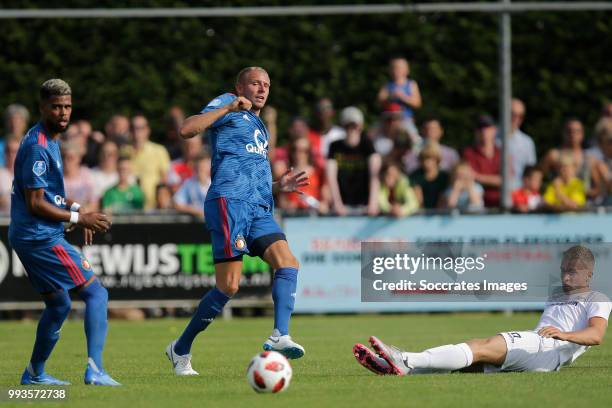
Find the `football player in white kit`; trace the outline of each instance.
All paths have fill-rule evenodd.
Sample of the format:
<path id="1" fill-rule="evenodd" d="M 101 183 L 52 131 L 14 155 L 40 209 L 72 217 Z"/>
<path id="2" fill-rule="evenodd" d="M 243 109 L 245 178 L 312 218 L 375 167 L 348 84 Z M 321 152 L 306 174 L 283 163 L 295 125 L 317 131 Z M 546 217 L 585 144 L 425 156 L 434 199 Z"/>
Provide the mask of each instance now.
<path id="1" fill-rule="evenodd" d="M 356 344 L 353 349 L 357 361 L 367 369 L 381 375 L 400 375 L 450 372 L 455 371 L 486 372 L 513 371 L 537 371 L 544 372 L 555 371 L 570 364 L 592 346 L 601 344 L 605 335 L 612 304 L 607 296 L 590 288 L 595 260 L 592 252 L 584 246 L 576 245 L 564 252 L 561 267 L 561 274 L 563 290 L 558 296 L 554 296 L 547 302 L 538 324 L 533 330 L 504 332 L 485 339 L 474 339 L 460 344 L 439 346 L 419 353 L 403 351 L 393 346 L 387 345 L 373 335 L 369 340 L 374 351 L 361 344 Z"/>

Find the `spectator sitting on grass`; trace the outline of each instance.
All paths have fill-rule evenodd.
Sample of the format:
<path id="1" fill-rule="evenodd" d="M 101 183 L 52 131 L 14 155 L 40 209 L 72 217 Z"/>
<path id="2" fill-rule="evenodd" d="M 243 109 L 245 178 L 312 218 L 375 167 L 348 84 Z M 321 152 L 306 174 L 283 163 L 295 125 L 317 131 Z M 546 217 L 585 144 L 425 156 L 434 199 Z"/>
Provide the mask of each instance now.
<path id="1" fill-rule="evenodd" d="M 115 213 L 123 213 L 136 211 L 144 209 L 144 196 L 142 191 L 138 185 L 131 182 L 133 178 L 132 171 L 132 165 L 131 161 L 128 157 L 120 156 L 117 166 L 118 170 L 119 180 L 116 185 L 105 192 L 102 199 L 102 206 L 103 210 Z"/>
<path id="2" fill-rule="evenodd" d="M 441 207 L 441 200 L 445 191 L 447 190 L 449 182 L 449 174 L 445 171 L 441 170 L 439 166 L 441 159 L 440 149 L 438 144 L 432 141 L 426 144 L 420 152 L 419 157 L 420 167 L 410 175 L 410 179 L 421 207 L 428 209 L 435 209 Z"/>
<path id="3" fill-rule="evenodd" d="M 455 167 L 452 173 L 451 180 L 451 185 L 445 194 L 445 199 L 446 207 L 450 209 L 458 209 L 462 211 L 473 211 L 482 210 L 484 206 L 483 196 L 484 190 L 482 186 L 475 181 L 475 175 L 471 166 L 465 162 L 459 162 Z"/>
<path id="4" fill-rule="evenodd" d="M 584 183 L 581 179 L 577 177 L 576 166 L 574 156 L 570 154 L 562 154 L 559 159 L 558 168 L 558 175 L 547 187 L 543 197 L 546 204 L 550 209 L 560 212 L 577 210 L 583 208 L 586 202 L 586 196 Z"/>
<path id="5" fill-rule="evenodd" d="M 417 211 L 419 207 L 419 203 L 414 191 L 410 185 L 409 179 L 402 173 L 398 164 L 392 162 L 384 165 L 381 172 L 381 184 L 379 192 L 379 206 L 381 214 L 388 215 L 399 218 L 407 216 Z"/>
<path id="6" fill-rule="evenodd" d="M 542 179 L 543 175 L 541 170 L 534 166 L 527 166 L 523 172 L 522 181 L 522 187 L 517 189 L 512 192 L 512 201 L 514 210 L 523 213 L 532 212 L 540 210 L 542 206 L 542 197 L 540 193 L 542 185 Z"/>
<path id="7" fill-rule="evenodd" d="M 204 219 L 204 203 L 206 195 L 211 183 L 211 160 L 209 155 L 202 153 L 195 158 L 193 165 L 195 174 L 190 178 L 186 180 L 174 195 L 174 207 L 177 211 L 195 216 Z"/>

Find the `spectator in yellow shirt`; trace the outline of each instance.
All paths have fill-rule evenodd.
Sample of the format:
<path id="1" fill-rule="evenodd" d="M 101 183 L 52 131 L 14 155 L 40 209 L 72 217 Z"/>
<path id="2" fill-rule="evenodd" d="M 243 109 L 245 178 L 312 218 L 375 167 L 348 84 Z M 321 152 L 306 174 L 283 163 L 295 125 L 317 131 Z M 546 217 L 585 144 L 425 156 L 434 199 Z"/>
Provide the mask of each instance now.
<path id="1" fill-rule="evenodd" d="M 164 146 L 154 143 L 149 140 L 151 131 L 147 119 L 144 115 L 137 115 L 131 118 L 132 160 L 134 173 L 139 180 L 139 183 L 145 197 L 145 209 L 147 210 L 155 208 L 156 202 L 156 186 L 161 183 L 165 183 L 170 166 L 170 160 L 169 155 Z"/>
<path id="2" fill-rule="evenodd" d="M 555 178 L 551 184 L 549 184 L 544 194 L 544 201 L 550 209 L 561 212 L 577 210 L 584 207 L 586 202 L 586 196 L 585 187 L 583 181 L 576 176 L 576 165 L 573 156 L 565 154 L 560 156 L 558 164 L 559 166 L 559 176 Z"/>

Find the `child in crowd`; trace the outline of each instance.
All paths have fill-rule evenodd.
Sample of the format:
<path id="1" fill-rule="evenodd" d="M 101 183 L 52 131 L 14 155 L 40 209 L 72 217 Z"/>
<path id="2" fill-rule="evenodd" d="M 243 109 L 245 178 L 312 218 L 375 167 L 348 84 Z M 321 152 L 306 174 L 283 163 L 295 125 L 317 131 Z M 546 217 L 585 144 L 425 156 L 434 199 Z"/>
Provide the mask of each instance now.
<path id="1" fill-rule="evenodd" d="M 559 159 L 558 166 L 558 176 L 549 184 L 543 196 L 546 204 L 549 208 L 555 211 L 571 211 L 580 209 L 584 207 L 586 202 L 586 192 L 584 183 L 581 179 L 577 177 L 577 168 L 574 157 L 569 154 L 562 154 Z"/>
<path id="2" fill-rule="evenodd" d="M 467 163 L 462 161 L 457 164 L 452 172 L 451 183 L 445 194 L 446 207 L 450 209 L 458 209 L 462 211 L 473 211 L 482 210 L 484 207 L 483 195 L 484 191 L 483 187 L 475 181 L 474 169 Z"/>
<path id="3" fill-rule="evenodd" d="M 411 214 L 418 210 L 419 203 L 414 191 L 410 185 L 408 178 L 400 171 L 400 166 L 394 163 L 389 163 L 384 165 L 381 174 L 381 184 L 379 192 L 379 206 L 381 214 L 390 215 L 396 217 L 403 217 Z"/>
<path id="4" fill-rule="evenodd" d="M 522 180 L 523 186 L 512 192 L 512 201 L 514 210 L 523 213 L 532 212 L 541 209 L 542 205 L 542 198 L 540 192 L 542 185 L 543 172 L 535 166 L 527 166 L 523 173 Z"/>

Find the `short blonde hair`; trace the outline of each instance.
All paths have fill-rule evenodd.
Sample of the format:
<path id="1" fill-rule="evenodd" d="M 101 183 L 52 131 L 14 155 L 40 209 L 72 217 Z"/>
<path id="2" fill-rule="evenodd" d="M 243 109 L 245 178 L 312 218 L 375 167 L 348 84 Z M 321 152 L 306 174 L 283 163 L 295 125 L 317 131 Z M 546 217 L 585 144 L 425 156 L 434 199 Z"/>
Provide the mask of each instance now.
<path id="1" fill-rule="evenodd" d="M 269 75 L 267 71 L 263 68 L 258 66 L 252 66 L 244 68 L 238 73 L 236 80 L 236 84 L 241 83 L 244 79 L 247 74 L 253 71 L 259 71 L 264 72 L 269 78 Z"/>

